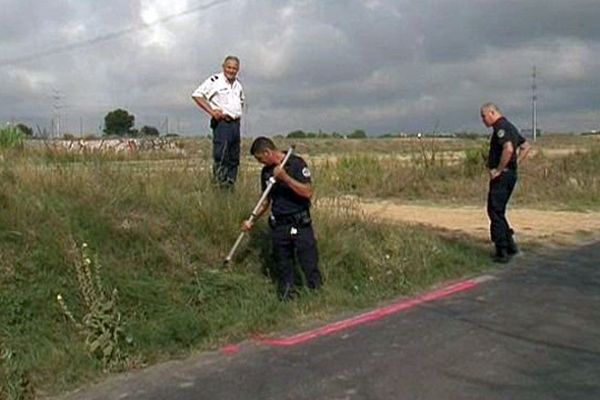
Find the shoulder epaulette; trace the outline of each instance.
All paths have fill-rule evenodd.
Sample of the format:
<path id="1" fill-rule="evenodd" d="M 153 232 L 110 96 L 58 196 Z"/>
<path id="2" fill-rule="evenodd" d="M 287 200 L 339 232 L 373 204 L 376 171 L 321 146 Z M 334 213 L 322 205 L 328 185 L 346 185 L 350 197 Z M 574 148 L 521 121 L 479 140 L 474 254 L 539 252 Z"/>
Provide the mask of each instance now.
<path id="1" fill-rule="evenodd" d="M 219 77 L 218 75 L 215 75 L 211 77 L 211 81 L 213 82 L 217 80 Z"/>

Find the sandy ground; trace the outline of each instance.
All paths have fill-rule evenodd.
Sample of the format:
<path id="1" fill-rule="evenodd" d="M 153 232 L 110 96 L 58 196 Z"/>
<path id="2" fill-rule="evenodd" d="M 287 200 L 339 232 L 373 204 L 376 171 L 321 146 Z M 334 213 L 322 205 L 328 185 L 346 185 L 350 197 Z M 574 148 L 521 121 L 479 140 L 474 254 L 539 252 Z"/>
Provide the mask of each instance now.
<path id="1" fill-rule="evenodd" d="M 452 208 L 377 200 L 362 200 L 359 204 L 360 209 L 368 216 L 380 219 L 432 226 L 452 232 L 468 234 L 485 240 L 489 239 L 489 221 L 484 207 L 465 207 Z M 507 215 L 520 240 L 543 243 L 567 244 L 578 242 L 583 239 L 600 238 L 600 212 L 592 212 L 586 213 L 562 211 L 547 211 L 519 208 L 509 209 Z"/>

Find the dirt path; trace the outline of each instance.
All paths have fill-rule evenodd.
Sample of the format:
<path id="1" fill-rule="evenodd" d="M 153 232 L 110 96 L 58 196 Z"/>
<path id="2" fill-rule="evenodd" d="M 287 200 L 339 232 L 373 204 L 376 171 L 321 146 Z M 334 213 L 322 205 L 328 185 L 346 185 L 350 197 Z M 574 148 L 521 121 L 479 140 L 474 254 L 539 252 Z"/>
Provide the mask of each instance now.
<path id="1" fill-rule="evenodd" d="M 484 239 L 489 237 L 489 222 L 484 207 L 464 207 L 451 208 L 376 200 L 362 200 L 359 207 L 366 215 L 387 220 L 400 221 L 431 226 L 445 229 L 451 232 L 466 233 Z M 521 239 L 537 242 L 550 242 L 560 244 L 572 243 L 580 240 L 584 237 L 600 237 L 600 212 L 593 212 L 587 213 L 560 211 L 547 211 L 518 208 L 508 210 L 508 217 Z"/>

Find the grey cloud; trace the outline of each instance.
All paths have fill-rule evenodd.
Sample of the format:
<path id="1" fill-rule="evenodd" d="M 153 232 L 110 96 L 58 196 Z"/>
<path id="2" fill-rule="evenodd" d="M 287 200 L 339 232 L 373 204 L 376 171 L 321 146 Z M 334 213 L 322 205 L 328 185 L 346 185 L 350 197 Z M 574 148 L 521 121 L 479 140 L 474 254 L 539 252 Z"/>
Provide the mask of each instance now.
<path id="1" fill-rule="evenodd" d="M 361 1 L 273 0 L 224 2 L 170 21 L 152 29 L 142 29 L 96 43 L 91 39 L 140 25 L 138 1 L 122 2 L 4 0 L 1 7 L 10 15 L 22 15 L 22 21 L 9 18 L 0 28 L 1 61 L 87 40 L 84 45 L 52 55 L 40 56 L 30 61 L 0 67 L 0 78 L 5 83 L 0 94 L 0 120 L 48 121 L 52 116 L 51 88 L 62 91 L 66 115 L 73 131 L 78 131 L 80 115 L 95 130 L 108 110 L 123 106 L 135 113 L 137 124 L 162 124 L 168 115 L 171 124 L 183 126 L 186 133 L 207 133 L 207 119 L 188 97 L 202 80 L 219 69 L 224 55 L 234 53 L 242 58 L 241 78 L 247 91 L 249 110 L 243 122 L 251 133 L 285 133 L 295 129 L 349 131 L 360 127 L 373 134 L 407 130 L 431 130 L 438 119 L 441 130 L 485 130 L 477 116 L 478 107 L 483 101 L 496 100 L 519 125 L 528 124 L 532 63 L 539 67 L 540 124 L 552 130 L 582 130 L 593 124 L 599 96 L 595 88 L 600 86 L 600 31 L 596 24 L 600 7 L 596 1 L 579 0 L 567 2 L 558 0 L 504 1 Z M 158 31 L 169 33 L 167 45 L 148 45 L 148 40 Z M 188 0 L 186 7 L 190 8 L 212 3 Z"/>

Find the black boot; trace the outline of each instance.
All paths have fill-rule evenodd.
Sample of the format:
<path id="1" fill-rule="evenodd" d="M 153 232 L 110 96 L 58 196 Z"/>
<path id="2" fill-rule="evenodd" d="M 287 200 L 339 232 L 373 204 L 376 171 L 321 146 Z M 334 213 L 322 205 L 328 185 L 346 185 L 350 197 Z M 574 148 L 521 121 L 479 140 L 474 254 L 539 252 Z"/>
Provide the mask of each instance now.
<path id="1" fill-rule="evenodd" d="M 519 253 L 519 249 L 514 239 L 513 234 L 514 236 L 514 231 L 511 229 L 508 236 L 507 241 L 508 243 L 507 252 L 510 256 L 515 255 Z"/>
<path id="2" fill-rule="evenodd" d="M 510 261 L 510 256 L 506 247 L 500 247 L 496 246 L 496 251 L 493 257 L 492 257 L 494 262 L 506 264 Z"/>

